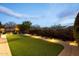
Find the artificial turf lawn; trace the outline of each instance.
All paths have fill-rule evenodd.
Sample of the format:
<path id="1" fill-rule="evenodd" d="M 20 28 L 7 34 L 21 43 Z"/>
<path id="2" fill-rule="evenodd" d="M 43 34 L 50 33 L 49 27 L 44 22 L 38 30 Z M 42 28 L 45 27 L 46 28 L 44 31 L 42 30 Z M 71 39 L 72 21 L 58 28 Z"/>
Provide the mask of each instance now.
<path id="1" fill-rule="evenodd" d="M 27 36 L 21 35 L 7 35 L 7 38 L 11 52 L 13 56 L 53 56 L 57 55 L 61 52 L 64 47 L 63 46 L 58 44 L 52 43 L 39 39 L 32 38 Z"/>

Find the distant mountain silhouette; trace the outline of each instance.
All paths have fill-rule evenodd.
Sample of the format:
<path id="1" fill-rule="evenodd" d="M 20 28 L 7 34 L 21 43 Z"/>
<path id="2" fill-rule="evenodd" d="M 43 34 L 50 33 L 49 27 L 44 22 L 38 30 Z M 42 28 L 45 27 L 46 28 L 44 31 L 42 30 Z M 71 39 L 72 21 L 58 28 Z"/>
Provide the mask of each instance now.
<path id="1" fill-rule="evenodd" d="M 72 26 L 75 24 L 73 23 L 68 23 L 63 25 L 63 26 L 67 27 Z"/>
<path id="2" fill-rule="evenodd" d="M 67 23 L 66 26 L 73 26 L 75 24 L 73 23 Z"/>

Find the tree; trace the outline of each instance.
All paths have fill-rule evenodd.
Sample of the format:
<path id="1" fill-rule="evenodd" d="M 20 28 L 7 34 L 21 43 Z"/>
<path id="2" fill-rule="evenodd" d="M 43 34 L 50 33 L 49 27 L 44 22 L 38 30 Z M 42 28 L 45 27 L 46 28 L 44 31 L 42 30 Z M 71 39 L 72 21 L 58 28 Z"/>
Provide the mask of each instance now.
<path id="1" fill-rule="evenodd" d="M 29 21 L 25 21 L 20 25 L 21 27 L 19 28 L 23 31 L 24 31 L 25 34 L 27 32 L 28 33 L 31 27 L 32 23 Z"/>
<path id="2" fill-rule="evenodd" d="M 0 27 L 1 29 L 2 24 L 0 21 Z"/>
<path id="3" fill-rule="evenodd" d="M 1 32 L 2 24 L 0 21 L 0 36 L 1 38 L 1 34 L 2 30 Z"/>
<path id="4" fill-rule="evenodd" d="M 16 23 L 12 22 L 7 22 L 9 23 L 5 23 L 4 25 L 6 32 L 14 32 L 15 31 Z"/>
<path id="5" fill-rule="evenodd" d="M 74 37 L 78 42 L 79 44 L 79 13 L 78 13 L 75 19 L 74 26 L 73 30 L 74 29 L 73 31 L 74 35 Z"/>

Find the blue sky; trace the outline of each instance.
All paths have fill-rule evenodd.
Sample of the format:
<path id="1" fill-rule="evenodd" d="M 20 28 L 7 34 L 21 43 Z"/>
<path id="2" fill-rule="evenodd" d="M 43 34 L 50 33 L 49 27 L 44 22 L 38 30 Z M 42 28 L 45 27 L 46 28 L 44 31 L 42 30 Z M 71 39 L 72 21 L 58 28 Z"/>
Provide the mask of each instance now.
<path id="1" fill-rule="evenodd" d="M 52 3 L 46 4 L 45 3 L 43 4 L 39 3 L 41 4 L 37 3 L 38 4 L 34 3 L 36 4 L 32 3 L 24 3 L 26 4 L 22 3 L 23 4 L 19 3 L 12 3 L 14 4 L 10 3 L 3 3 L 5 4 L 0 4 L 0 21 L 3 23 L 9 22 L 22 23 L 24 21 L 29 21 L 27 20 L 31 21 L 33 25 L 47 26 L 51 26 L 56 24 L 60 24 L 65 25 L 70 23 L 74 23 L 75 18 L 79 10 L 79 4 L 75 3 L 77 4 L 65 4 L 63 3 L 64 4 L 58 3 L 60 4 L 56 3 L 58 4 L 54 3 L 56 4 Z"/>

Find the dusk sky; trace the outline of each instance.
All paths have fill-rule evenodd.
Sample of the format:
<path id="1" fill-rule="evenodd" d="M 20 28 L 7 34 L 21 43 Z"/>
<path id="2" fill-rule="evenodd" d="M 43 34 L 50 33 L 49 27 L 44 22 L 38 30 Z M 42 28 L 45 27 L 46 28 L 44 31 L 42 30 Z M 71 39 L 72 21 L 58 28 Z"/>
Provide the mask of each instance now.
<path id="1" fill-rule="evenodd" d="M 13 3 L 15 4 L 10 3 L 12 4 L 4 3 L 6 4 L 0 4 L 0 21 L 3 23 L 9 22 L 22 23 L 24 21 L 28 21 L 28 20 L 32 22 L 33 25 L 47 26 L 51 26 L 56 24 L 60 24 L 65 25 L 70 23 L 74 23 L 75 18 L 79 10 L 79 4 L 75 3 L 77 4 L 63 4 L 65 3 L 61 4 L 62 3 L 58 4 L 59 3 L 55 4 L 53 3 L 51 4 L 52 3 L 47 4 L 43 3 L 45 4 L 37 3 L 38 4 L 34 3 L 36 4 L 32 3 L 24 3 L 26 4 L 22 3 L 23 4 L 19 3 L 20 4 L 16 3 L 17 4 Z"/>

